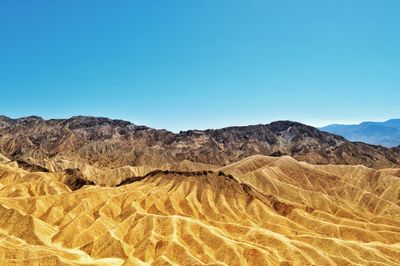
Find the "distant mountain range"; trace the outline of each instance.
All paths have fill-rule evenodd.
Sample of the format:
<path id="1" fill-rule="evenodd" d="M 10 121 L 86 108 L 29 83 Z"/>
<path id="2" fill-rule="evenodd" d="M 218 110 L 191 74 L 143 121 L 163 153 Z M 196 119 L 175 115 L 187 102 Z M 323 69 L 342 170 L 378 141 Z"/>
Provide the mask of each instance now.
<path id="1" fill-rule="evenodd" d="M 335 124 L 329 125 L 325 127 L 320 128 L 320 130 L 331 133 L 335 134 L 340 135 L 351 141 L 359 141 L 364 142 L 369 144 L 380 145 L 387 147 L 396 147 L 400 145 L 400 119 L 393 119 L 383 122 L 364 122 L 360 124 L 356 125 L 349 125 Z"/>
<path id="2" fill-rule="evenodd" d="M 238 126 L 219 129 L 182 131 L 178 133 L 136 125 L 126 121 L 104 118 L 79 116 L 66 119 L 54 119 L 46 120 L 36 116 L 13 119 L 0 115 L 0 153 L 12 160 L 30 160 L 62 159 L 87 163 L 101 167 L 121 167 L 126 165 L 160 167 L 164 165 L 172 165 L 187 160 L 198 163 L 217 165 L 226 165 L 240 160 L 252 155 L 261 155 L 276 156 L 289 155 L 299 160 L 315 164 L 360 164 L 378 168 L 400 166 L 400 148 L 388 148 L 361 143 L 351 142 L 340 136 L 320 131 L 316 128 L 292 121 L 279 121 L 264 125 Z"/>

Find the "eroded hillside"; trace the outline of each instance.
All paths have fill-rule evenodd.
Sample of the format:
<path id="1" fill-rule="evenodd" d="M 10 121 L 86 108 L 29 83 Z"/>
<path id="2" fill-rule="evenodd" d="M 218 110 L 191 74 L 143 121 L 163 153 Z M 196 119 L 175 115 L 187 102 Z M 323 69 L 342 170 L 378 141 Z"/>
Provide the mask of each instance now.
<path id="1" fill-rule="evenodd" d="M 369 167 L 382 168 L 400 166 L 400 148 L 394 148 L 390 149 L 357 142 L 351 142 L 339 136 L 319 131 L 318 129 L 295 122 L 287 121 L 280 121 L 265 125 L 257 125 L 225 128 L 213 130 L 192 130 L 176 133 L 165 130 L 158 130 L 143 126 L 138 126 L 126 121 L 104 118 L 79 116 L 68 119 L 57 119 L 45 120 L 39 117 L 27 117 L 16 119 L 0 116 L 0 152 L 12 160 L 65 160 L 86 163 L 96 167 L 148 166 L 155 168 L 160 168 L 167 164 L 173 166 L 185 160 L 205 164 L 211 164 L 221 166 L 238 161 L 253 155 L 281 156 L 287 155 L 312 164 L 346 164 L 353 165 L 362 164 Z"/>
<path id="2" fill-rule="evenodd" d="M 0 265 L 140 265 L 149 263 L 156 265 L 398 265 L 400 261 L 400 171 L 396 169 L 375 170 L 362 166 L 317 166 L 299 162 L 289 157 L 275 157 L 253 156 L 221 168 L 205 170 L 203 165 L 184 163 L 185 169 L 151 169 L 141 172 L 133 168 L 118 176 L 115 172 L 102 170 L 103 177 L 98 179 L 88 172 L 84 180 L 79 178 L 83 173 L 63 169 L 53 172 L 33 172 L 19 168 L 17 163 L 11 162 L 0 164 Z M 114 178 L 110 183 L 121 185 L 109 187 L 101 180 Z M 80 180 L 81 187 L 71 186 L 71 177 L 74 184 Z M 92 182 L 83 183 L 90 177 Z M 55 169 L 58 165 L 49 163 Z"/>

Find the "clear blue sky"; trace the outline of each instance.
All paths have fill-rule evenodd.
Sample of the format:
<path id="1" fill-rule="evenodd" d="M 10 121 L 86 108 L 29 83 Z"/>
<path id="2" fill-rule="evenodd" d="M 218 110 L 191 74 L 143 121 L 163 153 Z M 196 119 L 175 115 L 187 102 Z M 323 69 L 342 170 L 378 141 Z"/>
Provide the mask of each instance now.
<path id="1" fill-rule="evenodd" d="M 388 0 L 282 1 L 254 0 L 232 1 L 213 0 L 151 1 L 27 1 L 1 0 L 0 5 L 0 114 L 16 117 L 28 115 L 39 115 L 45 118 L 63 118 L 80 114 L 126 119 L 135 123 L 173 130 L 193 128 L 217 128 L 225 126 L 264 123 L 281 119 L 295 120 L 318 126 L 334 122 L 345 123 L 400 117 L 400 1 Z"/>

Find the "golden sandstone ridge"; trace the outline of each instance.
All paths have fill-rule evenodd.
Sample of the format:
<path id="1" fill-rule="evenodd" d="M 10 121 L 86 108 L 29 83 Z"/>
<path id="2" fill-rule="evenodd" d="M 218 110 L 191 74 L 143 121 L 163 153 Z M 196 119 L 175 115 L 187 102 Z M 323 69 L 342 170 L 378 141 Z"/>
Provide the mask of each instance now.
<path id="1" fill-rule="evenodd" d="M 5 158 L 0 162 L 0 265 L 244 265 L 400 265 L 400 169 L 385 169 L 377 170 L 363 166 L 313 165 L 298 161 L 290 157 L 252 156 L 220 168 L 185 161 L 176 170 L 166 165 L 158 169 L 147 167 L 127 167 L 105 169 L 69 161 L 35 161 L 50 171 L 33 171 Z"/>

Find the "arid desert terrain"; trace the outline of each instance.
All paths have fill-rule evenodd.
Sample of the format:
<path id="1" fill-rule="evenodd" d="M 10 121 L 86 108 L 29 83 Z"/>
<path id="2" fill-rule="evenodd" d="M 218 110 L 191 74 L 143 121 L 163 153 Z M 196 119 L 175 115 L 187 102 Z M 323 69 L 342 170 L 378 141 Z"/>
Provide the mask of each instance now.
<path id="1" fill-rule="evenodd" d="M 391 149 L 359 143 L 351 143 L 339 137 L 297 124 L 283 123 L 277 128 L 263 127 L 270 137 L 253 130 L 236 129 L 231 132 L 185 132 L 177 134 L 141 128 L 139 134 L 134 126 L 106 120 L 101 126 L 88 117 L 84 123 L 30 119 L 22 121 L 11 120 L 0 123 L 0 220 L 0 265 L 285 265 L 400 265 L 400 174 L 398 148 Z M 131 149 L 148 146 L 144 153 Z"/>

